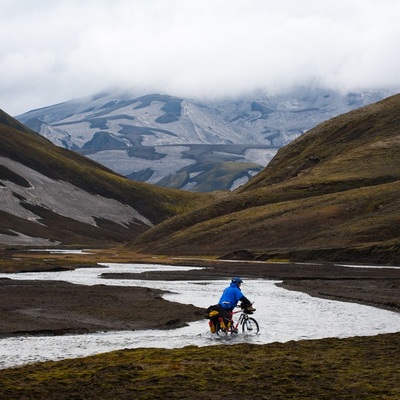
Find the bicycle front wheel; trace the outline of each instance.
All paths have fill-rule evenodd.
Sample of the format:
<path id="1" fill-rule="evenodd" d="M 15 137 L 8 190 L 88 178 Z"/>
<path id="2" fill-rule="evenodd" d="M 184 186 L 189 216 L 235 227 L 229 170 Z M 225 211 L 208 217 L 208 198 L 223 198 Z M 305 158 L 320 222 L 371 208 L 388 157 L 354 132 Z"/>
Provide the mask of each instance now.
<path id="1" fill-rule="evenodd" d="M 243 320 L 242 325 L 242 330 L 243 334 L 250 335 L 257 335 L 259 332 L 259 327 L 258 323 L 254 318 L 250 317 L 248 318 Z"/>

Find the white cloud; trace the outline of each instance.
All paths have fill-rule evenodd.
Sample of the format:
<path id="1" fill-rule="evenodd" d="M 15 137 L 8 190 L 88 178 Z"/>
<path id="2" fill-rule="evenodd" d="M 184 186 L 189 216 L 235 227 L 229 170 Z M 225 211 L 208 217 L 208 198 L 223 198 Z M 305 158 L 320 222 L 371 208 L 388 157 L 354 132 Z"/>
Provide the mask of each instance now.
<path id="1" fill-rule="evenodd" d="M 234 95 L 257 89 L 276 91 L 309 81 L 344 90 L 377 87 L 400 87 L 400 3 L 396 0 L 338 0 L 331 2 L 316 0 L 98 0 L 37 0 L 2 0 L 2 23 L 0 27 L 0 108 L 14 115 L 34 108 L 91 94 L 112 87 L 128 88 L 140 92 L 154 91 L 191 97 L 210 97 Z"/>

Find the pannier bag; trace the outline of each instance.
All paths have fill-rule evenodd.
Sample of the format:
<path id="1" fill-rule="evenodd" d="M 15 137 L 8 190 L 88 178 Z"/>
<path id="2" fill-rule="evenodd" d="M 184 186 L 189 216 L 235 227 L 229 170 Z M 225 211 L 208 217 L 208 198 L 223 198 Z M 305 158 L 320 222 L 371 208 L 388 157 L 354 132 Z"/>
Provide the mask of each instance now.
<path id="1" fill-rule="evenodd" d="M 206 310 L 207 316 L 210 320 L 209 322 L 209 326 L 211 333 L 215 333 L 216 329 L 216 322 L 218 321 L 218 317 L 220 312 L 220 307 L 217 303 L 217 305 L 213 305 L 209 306 Z"/>

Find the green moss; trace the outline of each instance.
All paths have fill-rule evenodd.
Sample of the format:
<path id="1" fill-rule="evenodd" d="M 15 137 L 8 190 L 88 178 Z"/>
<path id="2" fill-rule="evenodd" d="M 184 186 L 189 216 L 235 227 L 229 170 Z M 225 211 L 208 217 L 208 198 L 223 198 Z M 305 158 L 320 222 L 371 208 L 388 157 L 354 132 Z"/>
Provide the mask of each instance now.
<path id="1" fill-rule="evenodd" d="M 223 398 L 260 399 L 333 399 L 337 400 L 382 399 L 398 399 L 400 394 L 398 365 L 400 361 L 400 334 L 389 334 L 372 337 L 360 337 L 345 339 L 331 339 L 258 345 L 244 344 L 228 346 L 190 347 L 170 350 L 160 349 L 142 349 L 118 351 L 82 359 L 43 363 L 0 371 L 0 399 L 39 399 L 105 399 L 116 398 L 158 399 L 187 398 L 196 399 Z"/>

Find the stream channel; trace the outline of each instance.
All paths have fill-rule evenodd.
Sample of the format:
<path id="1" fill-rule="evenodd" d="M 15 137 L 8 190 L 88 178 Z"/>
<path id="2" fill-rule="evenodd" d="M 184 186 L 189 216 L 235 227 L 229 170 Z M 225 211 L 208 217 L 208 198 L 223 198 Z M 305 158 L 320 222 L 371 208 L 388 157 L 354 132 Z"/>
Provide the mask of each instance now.
<path id="1" fill-rule="evenodd" d="M 153 347 L 166 348 L 178 348 L 190 345 L 202 346 L 219 345 L 247 342 L 258 344 L 296 340 L 336 337 L 341 338 L 356 336 L 367 336 L 400 331 L 400 313 L 393 312 L 365 305 L 316 298 L 300 292 L 290 291 L 275 286 L 278 281 L 246 279 L 242 287 L 243 293 L 253 301 L 257 310 L 253 316 L 260 324 L 260 333 L 253 338 L 242 335 L 227 339 L 222 339 L 208 331 L 208 319 L 190 323 L 187 327 L 171 330 L 148 330 L 105 332 L 77 335 L 49 336 L 33 336 L 15 337 L 0 339 L 0 369 L 41 361 L 75 358 L 127 348 Z M 102 279 L 100 274 L 109 273 L 143 272 L 154 270 L 189 270 L 194 268 L 144 264 L 100 264 L 98 268 L 84 268 L 71 271 L 9 274 L 0 274 L 0 278 L 47 280 L 61 280 L 77 284 L 93 285 L 100 284 L 123 286 L 141 286 L 171 291 L 163 296 L 167 300 L 191 304 L 205 308 L 217 302 L 224 288 L 229 284 L 229 280 L 197 281 L 150 281 L 142 280 Z"/>

